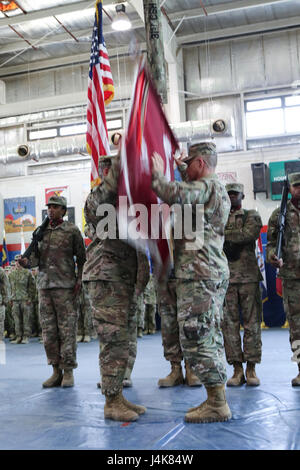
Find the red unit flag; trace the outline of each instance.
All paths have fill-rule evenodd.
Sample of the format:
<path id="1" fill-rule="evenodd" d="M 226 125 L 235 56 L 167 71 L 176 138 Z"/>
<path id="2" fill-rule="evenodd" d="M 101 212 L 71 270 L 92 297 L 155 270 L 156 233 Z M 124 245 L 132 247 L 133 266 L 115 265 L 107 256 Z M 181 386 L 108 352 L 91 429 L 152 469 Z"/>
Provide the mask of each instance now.
<path id="1" fill-rule="evenodd" d="M 136 79 L 126 135 L 122 142 L 121 157 L 121 171 L 119 183 L 119 202 L 121 196 L 126 196 L 129 206 L 140 204 L 147 209 L 148 224 L 140 224 L 140 240 L 143 240 L 143 245 L 148 247 L 151 254 L 157 258 L 165 266 L 169 258 L 169 237 L 163 237 L 161 233 L 158 238 L 153 237 L 153 229 L 157 231 L 158 227 L 153 227 L 153 207 L 157 207 L 160 202 L 151 187 L 152 178 L 151 173 L 152 164 L 151 159 L 154 152 L 158 152 L 162 156 L 165 166 L 165 177 L 170 181 L 174 181 L 174 161 L 173 156 L 178 148 L 178 144 L 169 125 L 163 110 L 160 98 L 144 64 L 140 63 Z M 166 234 L 169 229 L 165 226 Z"/>

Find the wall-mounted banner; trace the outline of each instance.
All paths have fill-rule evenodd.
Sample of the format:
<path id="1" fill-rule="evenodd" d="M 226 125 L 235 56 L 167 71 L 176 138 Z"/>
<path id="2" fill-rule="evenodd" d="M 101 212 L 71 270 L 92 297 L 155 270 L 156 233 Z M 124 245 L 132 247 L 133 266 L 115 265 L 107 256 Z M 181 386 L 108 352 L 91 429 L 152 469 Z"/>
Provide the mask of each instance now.
<path id="1" fill-rule="evenodd" d="M 61 196 L 66 198 L 68 203 L 70 203 L 69 196 L 69 187 L 67 186 L 59 186 L 61 187 L 46 188 L 45 191 L 45 204 L 47 204 L 50 197 L 53 196 Z"/>
<path id="2" fill-rule="evenodd" d="M 24 232 L 33 231 L 36 226 L 36 220 L 35 197 L 33 196 L 31 197 L 21 197 L 6 199 L 4 199 L 4 228 L 6 233 L 13 233 L 20 232 L 22 228 Z"/>

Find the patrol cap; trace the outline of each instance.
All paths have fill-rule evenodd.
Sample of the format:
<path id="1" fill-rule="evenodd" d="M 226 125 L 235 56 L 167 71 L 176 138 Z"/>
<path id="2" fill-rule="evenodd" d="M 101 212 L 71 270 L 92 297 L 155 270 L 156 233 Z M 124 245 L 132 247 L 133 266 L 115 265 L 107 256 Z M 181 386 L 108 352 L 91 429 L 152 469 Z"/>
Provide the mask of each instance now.
<path id="1" fill-rule="evenodd" d="M 47 206 L 51 204 L 55 205 L 59 205 L 65 207 L 66 209 L 67 205 L 67 199 L 65 197 L 61 196 L 51 196 L 48 201 L 46 205 L 48 205 Z"/>
<path id="2" fill-rule="evenodd" d="M 226 191 L 228 192 L 233 191 L 241 193 L 245 194 L 244 193 L 244 185 L 240 183 L 234 182 L 232 183 L 230 183 L 226 184 Z"/>
<path id="3" fill-rule="evenodd" d="M 15 266 L 16 262 L 15 261 L 11 261 L 10 265 L 13 266 Z"/>
<path id="4" fill-rule="evenodd" d="M 15 255 L 14 259 L 17 261 L 18 260 L 22 258 L 22 255 L 18 254 L 20 255 Z"/>
<path id="5" fill-rule="evenodd" d="M 298 173 L 292 173 L 288 175 L 288 178 L 291 185 L 293 185 L 300 184 L 300 172 L 296 172 Z"/>
<path id="6" fill-rule="evenodd" d="M 188 155 L 184 160 L 185 163 L 190 163 L 193 159 L 199 155 L 216 156 L 217 156 L 217 154 L 216 145 L 212 142 L 202 142 L 191 145 L 189 149 Z"/>

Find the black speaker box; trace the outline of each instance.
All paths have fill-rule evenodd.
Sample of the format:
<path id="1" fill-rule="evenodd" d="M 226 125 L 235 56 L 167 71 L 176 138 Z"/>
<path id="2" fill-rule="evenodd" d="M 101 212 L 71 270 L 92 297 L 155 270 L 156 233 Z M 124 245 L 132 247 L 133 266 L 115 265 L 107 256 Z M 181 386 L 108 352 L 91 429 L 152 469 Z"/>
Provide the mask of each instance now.
<path id="1" fill-rule="evenodd" d="M 264 192 L 266 193 L 266 197 L 268 197 L 267 178 L 267 165 L 263 163 L 256 163 L 251 165 L 253 180 L 253 187 L 254 197 L 256 200 L 256 193 L 260 192 Z"/>

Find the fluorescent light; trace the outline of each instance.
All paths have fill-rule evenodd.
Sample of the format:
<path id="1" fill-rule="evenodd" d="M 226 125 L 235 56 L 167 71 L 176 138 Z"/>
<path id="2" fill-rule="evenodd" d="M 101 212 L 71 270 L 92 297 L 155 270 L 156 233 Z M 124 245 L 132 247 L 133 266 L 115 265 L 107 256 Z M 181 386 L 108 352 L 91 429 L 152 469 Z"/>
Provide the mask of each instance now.
<path id="1" fill-rule="evenodd" d="M 117 31 L 125 31 L 131 29 L 132 26 L 130 21 L 125 11 L 125 5 L 123 4 L 119 4 L 121 5 L 116 5 L 116 16 L 112 23 L 112 28 Z"/>

